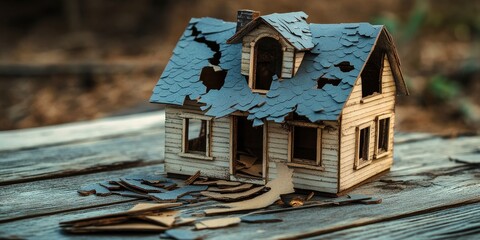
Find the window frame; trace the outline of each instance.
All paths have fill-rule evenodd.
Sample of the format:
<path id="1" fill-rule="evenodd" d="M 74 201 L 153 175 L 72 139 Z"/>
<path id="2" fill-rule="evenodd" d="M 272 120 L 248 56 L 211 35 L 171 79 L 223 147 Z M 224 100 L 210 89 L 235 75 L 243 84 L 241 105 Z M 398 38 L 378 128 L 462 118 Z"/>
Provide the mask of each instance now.
<path id="1" fill-rule="evenodd" d="M 356 127 L 355 132 L 355 154 L 354 169 L 357 170 L 362 168 L 368 165 L 372 162 L 372 157 L 370 153 L 371 140 L 372 130 L 372 126 L 373 126 L 372 122 L 368 122 L 360 125 Z M 360 131 L 367 128 L 371 128 L 369 130 L 367 154 L 368 158 L 367 160 L 363 160 L 359 155 L 360 149 Z"/>
<path id="2" fill-rule="evenodd" d="M 178 155 L 182 157 L 191 158 L 202 160 L 214 160 L 214 158 L 211 154 L 212 122 L 213 117 L 210 117 L 198 114 L 190 113 L 183 113 L 179 115 L 182 120 L 182 139 L 181 150 Z M 193 152 L 188 152 L 187 147 L 188 128 L 187 126 L 189 119 L 202 120 L 206 121 L 206 149 L 205 154 L 201 154 Z"/>
<path id="3" fill-rule="evenodd" d="M 383 114 L 376 117 L 375 121 L 376 125 L 375 138 L 374 159 L 378 159 L 388 155 L 392 150 L 390 147 L 390 140 L 391 130 L 390 132 L 392 122 L 392 118 L 393 114 L 391 113 L 387 113 L 389 114 Z M 387 150 L 383 152 L 379 153 L 379 141 L 380 121 L 385 119 L 389 119 L 388 133 L 387 142 Z"/>
<path id="4" fill-rule="evenodd" d="M 376 93 L 365 96 L 363 96 L 363 86 L 362 87 L 362 92 L 361 90 L 362 97 L 360 101 L 361 103 L 365 103 L 373 101 L 379 99 L 383 98 L 383 72 L 385 67 L 385 63 L 387 54 L 384 52 L 381 53 L 382 57 L 381 58 L 382 60 L 380 64 L 380 72 L 378 82 L 379 80 L 379 92 L 375 94 Z M 362 85 L 363 85 L 363 79 L 361 76 L 361 72 L 360 74 L 360 78 Z M 366 69 L 362 69 L 362 73 L 364 70 Z M 368 61 L 370 59 L 367 59 L 367 63 Z"/>
<path id="5" fill-rule="evenodd" d="M 322 142 L 324 125 L 299 121 L 287 121 L 287 123 L 290 127 L 288 137 L 288 160 L 287 165 L 293 167 L 304 168 L 308 169 L 324 171 L 325 169 L 323 165 L 322 156 L 322 152 L 323 140 Z M 317 132 L 317 136 L 316 134 L 317 139 L 316 144 L 317 151 L 316 152 L 316 159 L 314 164 L 311 164 L 312 160 L 300 159 L 294 159 L 294 127 L 316 128 Z"/>

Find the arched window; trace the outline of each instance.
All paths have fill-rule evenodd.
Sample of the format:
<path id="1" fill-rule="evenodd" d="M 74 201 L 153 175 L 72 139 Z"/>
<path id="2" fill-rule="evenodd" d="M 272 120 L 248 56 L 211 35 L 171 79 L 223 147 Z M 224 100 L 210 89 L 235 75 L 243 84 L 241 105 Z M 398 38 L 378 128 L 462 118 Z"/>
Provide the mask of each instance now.
<path id="1" fill-rule="evenodd" d="M 255 45 L 254 68 L 252 86 L 251 84 L 252 89 L 263 90 L 269 90 L 274 75 L 280 78 L 281 74 L 282 68 L 283 53 L 281 44 L 275 39 L 270 37 L 264 37 L 257 41 Z"/>

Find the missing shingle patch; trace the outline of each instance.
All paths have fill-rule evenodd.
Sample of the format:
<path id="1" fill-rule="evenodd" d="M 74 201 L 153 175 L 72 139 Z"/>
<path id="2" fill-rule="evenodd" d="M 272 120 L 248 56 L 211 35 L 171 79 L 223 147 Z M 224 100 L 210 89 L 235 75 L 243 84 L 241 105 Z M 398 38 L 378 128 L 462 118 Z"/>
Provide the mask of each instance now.
<path id="1" fill-rule="evenodd" d="M 317 79 L 317 89 L 321 89 L 327 84 L 331 84 L 335 86 L 338 86 L 340 84 L 341 80 L 342 79 L 330 79 L 322 77 L 321 77 Z"/>
<path id="2" fill-rule="evenodd" d="M 218 90 L 224 85 L 226 74 L 227 76 L 227 72 L 228 71 L 224 70 L 215 71 L 214 67 L 209 66 L 203 68 L 200 77 L 200 79 L 205 86 L 207 87 L 207 93 L 210 89 L 214 89 Z"/>
<path id="3" fill-rule="evenodd" d="M 214 65 L 218 65 L 220 63 L 221 53 L 219 44 L 217 42 L 213 41 L 206 40 L 206 38 L 202 36 L 200 38 L 201 33 L 194 25 L 192 28 L 192 36 L 196 36 L 195 37 L 194 41 L 202 43 L 204 43 L 214 52 L 215 52 L 212 58 L 209 58 L 209 60 L 210 64 Z"/>
<path id="4" fill-rule="evenodd" d="M 343 61 L 333 66 L 340 68 L 341 71 L 344 72 L 349 72 L 353 70 L 354 68 L 355 67 L 351 65 L 349 61 Z"/>

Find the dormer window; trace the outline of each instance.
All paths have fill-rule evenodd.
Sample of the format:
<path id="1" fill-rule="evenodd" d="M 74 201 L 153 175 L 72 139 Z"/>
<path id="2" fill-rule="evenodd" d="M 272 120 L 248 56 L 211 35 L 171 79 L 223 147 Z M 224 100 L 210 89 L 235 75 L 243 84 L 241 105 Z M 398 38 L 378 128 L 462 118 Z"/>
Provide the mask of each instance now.
<path id="1" fill-rule="evenodd" d="M 255 42 L 254 48 L 253 68 L 253 72 L 249 80 L 249 84 L 252 90 L 269 91 L 274 75 L 280 78 L 282 71 L 282 66 L 283 56 L 282 45 L 276 39 L 269 37 L 264 37 Z"/>

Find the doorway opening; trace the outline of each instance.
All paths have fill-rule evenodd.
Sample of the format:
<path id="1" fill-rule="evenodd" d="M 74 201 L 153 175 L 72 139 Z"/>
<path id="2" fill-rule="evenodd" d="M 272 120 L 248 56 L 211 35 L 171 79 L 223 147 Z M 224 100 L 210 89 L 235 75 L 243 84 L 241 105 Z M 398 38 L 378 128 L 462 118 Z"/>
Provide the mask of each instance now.
<path id="1" fill-rule="evenodd" d="M 253 122 L 247 119 L 247 117 L 241 116 L 233 116 L 233 148 L 232 171 L 235 176 L 251 178 L 264 178 L 264 167 L 266 155 L 265 153 L 264 126 L 256 127 L 252 126 Z"/>

